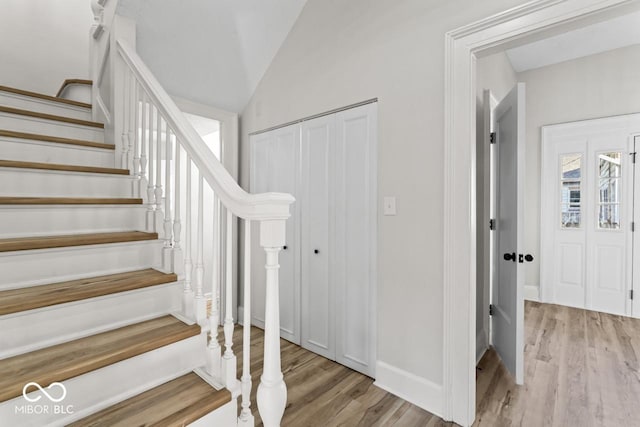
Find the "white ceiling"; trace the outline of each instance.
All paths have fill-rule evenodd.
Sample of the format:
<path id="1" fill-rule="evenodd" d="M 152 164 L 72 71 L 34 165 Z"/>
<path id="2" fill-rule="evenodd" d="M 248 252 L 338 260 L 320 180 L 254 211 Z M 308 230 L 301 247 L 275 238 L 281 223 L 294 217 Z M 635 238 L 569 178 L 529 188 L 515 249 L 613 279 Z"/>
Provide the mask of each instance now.
<path id="1" fill-rule="evenodd" d="M 521 72 L 599 53 L 640 43 L 640 11 L 632 14 L 626 15 L 574 30 L 542 40 L 507 50 L 506 53 L 515 71 Z"/>
<path id="2" fill-rule="evenodd" d="M 134 19 L 137 24 L 137 51 L 170 95 L 240 113 L 249 100 L 259 82 L 296 20 L 307 0 L 120 0 L 117 13 Z"/>

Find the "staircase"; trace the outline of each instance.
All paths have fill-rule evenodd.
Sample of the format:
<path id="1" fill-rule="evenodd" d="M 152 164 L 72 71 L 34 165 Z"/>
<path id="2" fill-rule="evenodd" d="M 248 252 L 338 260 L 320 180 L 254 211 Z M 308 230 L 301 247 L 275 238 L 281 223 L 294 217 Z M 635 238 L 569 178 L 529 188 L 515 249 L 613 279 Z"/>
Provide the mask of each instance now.
<path id="1" fill-rule="evenodd" d="M 251 407 L 250 344 L 249 327 L 243 331 L 242 376 L 237 378 L 238 363 L 233 350 L 234 224 L 238 220 L 244 231 L 244 259 L 242 288 L 245 324 L 250 324 L 252 223 L 259 224 L 259 239 L 266 258 L 267 295 L 264 368 L 256 399 L 263 424 L 268 427 L 279 425 L 287 398 L 280 365 L 278 291 L 278 253 L 284 243 L 284 226 L 293 197 L 281 194 L 249 195 L 240 188 L 209 150 L 123 36 L 120 40 L 115 30 L 108 35 L 113 44 L 102 53 L 104 61 L 114 63 L 111 77 L 96 76 L 111 92 L 109 103 L 100 98 L 104 91 L 94 79 L 91 104 L 0 86 L 0 291 L 0 427 L 37 426 L 118 426 L 255 425 Z M 205 227 L 213 227 L 213 257 L 205 260 L 203 236 Z M 213 216 L 205 218 L 203 190 L 213 193 Z"/>

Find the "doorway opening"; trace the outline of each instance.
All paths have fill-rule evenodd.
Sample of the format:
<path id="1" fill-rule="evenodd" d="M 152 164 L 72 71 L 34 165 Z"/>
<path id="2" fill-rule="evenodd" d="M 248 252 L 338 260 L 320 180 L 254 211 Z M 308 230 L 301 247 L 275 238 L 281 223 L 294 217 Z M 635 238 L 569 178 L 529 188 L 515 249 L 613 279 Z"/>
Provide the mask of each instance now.
<path id="1" fill-rule="evenodd" d="M 445 114 L 445 258 L 445 316 L 444 323 L 445 339 L 444 386 L 445 398 L 443 412 L 445 417 L 464 425 L 470 425 L 476 417 L 476 362 L 480 354 L 476 350 L 476 322 L 484 321 L 484 316 L 479 310 L 491 309 L 484 301 L 478 278 L 489 276 L 490 264 L 476 264 L 478 252 L 486 247 L 482 231 L 490 227 L 489 214 L 479 214 L 484 201 L 476 197 L 476 184 L 484 182 L 475 173 L 490 171 L 491 165 L 485 168 L 478 161 L 481 138 L 475 134 L 481 115 L 472 114 L 478 95 L 483 89 L 475 77 L 476 67 L 484 58 L 502 51 L 515 48 L 635 12 L 640 8 L 639 2 L 619 1 L 568 1 L 560 3 L 536 1 L 451 32 L 447 36 Z M 516 241 L 512 252 L 497 253 L 492 260 L 518 266 L 526 264 L 526 254 L 537 261 L 547 254 L 539 249 L 527 247 L 528 237 L 535 236 L 535 228 L 527 222 L 520 239 Z M 514 304 L 522 304 L 522 318 L 525 310 L 524 298 L 540 297 L 540 284 L 534 289 L 536 274 L 518 267 L 522 272 L 514 275 Z M 538 198 L 538 208 L 531 210 L 531 202 L 524 204 L 523 211 L 536 217 L 540 211 L 540 198 Z M 528 156 L 523 161 L 529 171 L 530 161 L 540 168 L 539 156 Z M 528 183 L 522 187 L 526 194 L 540 192 Z M 459 232 L 461 223 L 469 224 L 469 236 Z M 567 98 L 586 104 L 578 93 Z M 524 339 L 524 320 L 522 326 L 522 347 L 532 344 Z M 469 203 L 461 210 L 460 200 L 469 197 Z M 563 118 L 542 124 L 550 124 L 572 120 Z M 527 313 L 537 306 L 528 303 L 526 307 Z M 539 95 L 543 93 L 530 89 L 527 94 Z M 491 332 L 484 334 L 486 341 L 491 341 Z M 577 205 L 577 201 L 568 200 L 567 205 Z M 502 97 L 494 94 L 499 106 Z M 570 57 L 560 62 L 579 60 Z M 615 114 L 640 111 L 636 109 Z M 529 98 L 525 104 L 530 111 Z M 564 49 L 551 49 L 555 53 Z M 487 252 L 492 250 L 489 241 Z M 579 120 L 594 116 L 572 119 Z M 535 271 L 535 266 L 527 269 Z"/>

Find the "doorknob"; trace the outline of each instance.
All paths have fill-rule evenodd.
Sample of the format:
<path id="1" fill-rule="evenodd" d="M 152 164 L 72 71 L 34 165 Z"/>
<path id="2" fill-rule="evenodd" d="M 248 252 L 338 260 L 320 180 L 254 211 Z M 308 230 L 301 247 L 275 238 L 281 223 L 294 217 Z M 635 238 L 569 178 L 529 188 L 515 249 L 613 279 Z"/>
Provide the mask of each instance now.
<path id="1" fill-rule="evenodd" d="M 531 254 L 526 254 L 524 257 L 525 261 L 530 262 L 531 262 L 535 259 L 534 258 Z"/>
<path id="2" fill-rule="evenodd" d="M 510 260 L 514 262 L 516 261 L 516 254 L 514 253 L 505 253 L 503 256 L 504 260 L 508 261 Z"/>
<path id="3" fill-rule="evenodd" d="M 319 250 L 318 249 L 314 249 L 314 253 L 317 254 L 319 253 Z"/>
<path id="4" fill-rule="evenodd" d="M 287 246 L 285 244 L 283 247 L 283 250 L 287 250 Z"/>

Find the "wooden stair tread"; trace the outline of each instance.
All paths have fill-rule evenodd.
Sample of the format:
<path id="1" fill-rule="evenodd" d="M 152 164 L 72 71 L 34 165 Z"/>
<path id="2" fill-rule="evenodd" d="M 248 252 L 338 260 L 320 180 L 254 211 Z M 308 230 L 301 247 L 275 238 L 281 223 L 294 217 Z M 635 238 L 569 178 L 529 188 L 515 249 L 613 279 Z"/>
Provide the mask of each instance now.
<path id="1" fill-rule="evenodd" d="M 91 127 L 103 129 L 105 124 L 96 122 L 85 120 L 44 113 L 10 107 L 4 106 L 0 106 L 0 112 L 8 113 L 49 120 Z"/>
<path id="2" fill-rule="evenodd" d="M 101 244 L 130 242 L 139 241 L 154 240 L 158 239 L 158 234 L 136 231 L 129 231 L 127 232 L 97 233 L 54 236 L 23 237 L 17 238 L 0 239 L 0 252 L 55 248 Z"/>
<path id="3" fill-rule="evenodd" d="M 40 93 L 19 89 L 0 85 L 0 91 L 8 92 L 20 95 L 41 99 L 48 101 L 56 102 L 79 107 L 90 109 L 92 108 L 91 104 L 80 102 L 47 95 Z"/>
<path id="4" fill-rule="evenodd" d="M 93 81 L 92 80 L 84 79 L 65 79 L 58 91 L 56 95 L 56 97 L 60 97 L 61 95 L 67 87 L 74 84 L 93 85 Z"/>
<path id="5" fill-rule="evenodd" d="M 0 402 L 22 395 L 22 389 L 26 383 L 33 381 L 45 388 L 55 381 L 63 381 L 86 373 L 159 348 L 199 334 L 201 329 L 197 324 L 189 326 L 172 316 L 165 316 L 46 348 L 28 353 L 0 360 Z"/>
<path id="6" fill-rule="evenodd" d="M 129 175 L 129 170 L 125 169 L 100 167 L 84 166 L 47 163 L 9 160 L 0 160 L 0 167 L 20 168 L 27 169 L 53 170 L 60 171 L 81 172 L 96 173 L 118 175 Z"/>
<path id="7" fill-rule="evenodd" d="M 143 200 L 139 198 L 96 198 L 74 197 L 6 197 L 2 196 L 0 199 L 0 205 L 98 205 L 109 204 L 113 205 L 132 204 L 139 205 L 143 203 Z"/>
<path id="8" fill-rule="evenodd" d="M 71 302 L 153 286 L 177 281 L 177 274 L 166 274 L 153 269 L 141 270 L 63 282 L 11 290 L 0 291 L 0 315 L 8 314 Z"/>
<path id="9" fill-rule="evenodd" d="M 145 426 L 164 427 L 185 426 L 231 401 L 231 393 L 225 389 L 216 391 L 196 374 L 192 372 L 107 408 L 69 425 L 69 427 L 88 427 L 107 426 L 116 427 Z"/>
<path id="10" fill-rule="evenodd" d="M 40 141 L 64 144 L 96 148 L 115 150 L 115 145 L 113 144 L 103 143 L 67 138 L 46 135 L 12 131 L 8 130 L 0 130 L 0 137 L 6 137 L 22 139 L 36 140 Z"/>

